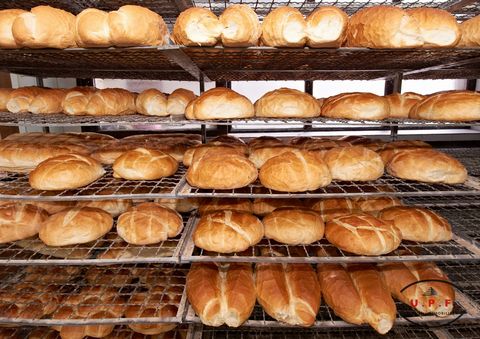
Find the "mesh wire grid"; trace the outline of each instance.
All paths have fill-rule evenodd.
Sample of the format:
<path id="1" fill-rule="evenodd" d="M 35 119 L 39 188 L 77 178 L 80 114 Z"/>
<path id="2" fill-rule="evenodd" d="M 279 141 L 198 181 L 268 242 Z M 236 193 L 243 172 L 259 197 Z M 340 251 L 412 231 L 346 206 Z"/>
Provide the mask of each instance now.
<path id="1" fill-rule="evenodd" d="M 430 209 L 434 210 L 452 222 L 455 228 L 455 231 L 462 235 L 463 238 L 469 241 L 480 249 L 480 206 L 460 206 L 446 205 L 444 206 L 431 206 Z"/>

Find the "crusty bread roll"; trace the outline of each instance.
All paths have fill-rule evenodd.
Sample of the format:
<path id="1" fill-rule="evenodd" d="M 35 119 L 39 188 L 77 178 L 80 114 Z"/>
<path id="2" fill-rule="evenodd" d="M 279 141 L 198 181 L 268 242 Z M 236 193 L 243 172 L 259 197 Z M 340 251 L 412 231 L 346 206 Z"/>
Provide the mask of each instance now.
<path id="1" fill-rule="evenodd" d="M 223 31 L 223 26 L 214 13 L 205 8 L 196 7 L 192 7 L 183 11 L 177 18 L 173 30 L 172 39 L 175 44 L 189 46 L 212 46 L 216 45 Z"/>
<path id="2" fill-rule="evenodd" d="M 109 17 L 109 13 L 95 8 L 86 8 L 76 16 L 75 37 L 76 42 L 79 47 L 108 47 L 112 45 L 110 33 L 110 28 L 108 19 Z"/>
<path id="3" fill-rule="evenodd" d="M 303 118 L 316 117 L 320 115 L 320 107 L 316 99 L 312 95 L 295 89 L 285 88 L 281 88 L 266 93 L 259 99 L 255 103 L 255 116 L 260 117 L 287 118 Z"/>
<path id="4" fill-rule="evenodd" d="M 352 93 L 345 93 L 330 97 L 325 100 L 322 106 L 321 115 L 326 117 L 346 119 L 369 120 L 381 120 L 389 117 L 390 112 L 388 103 L 386 99 L 371 93 L 365 93 L 356 92 Z"/>
<path id="5" fill-rule="evenodd" d="M 224 119 L 249 118 L 254 116 L 254 107 L 248 98 L 230 89 L 218 87 L 210 89 L 189 103 L 186 109 L 185 115 L 187 119 L 207 120 L 212 119 Z"/>
<path id="6" fill-rule="evenodd" d="M 462 22 L 459 26 L 461 34 L 461 38 L 457 46 L 460 47 L 476 47 L 480 46 L 480 15 L 477 16 Z M 1 43 L 0 46 L 1 48 Z"/>
<path id="7" fill-rule="evenodd" d="M 325 6 L 318 8 L 307 16 L 306 23 L 307 45 L 313 48 L 318 48 L 333 47 L 337 48 L 342 46 L 345 40 L 348 22 L 348 15 L 342 10 L 336 7 L 330 6 Z"/>
<path id="8" fill-rule="evenodd" d="M 424 141 L 418 140 L 399 140 L 391 142 L 384 145 L 378 152 L 382 159 L 385 165 L 388 164 L 391 159 L 398 153 L 403 151 L 416 149 L 423 148 L 431 148 L 432 146 Z"/>
<path id="9" fill-rule="evenodd" d="M 167 115 L 184 115 L 187 106 L 190 102 L 196 98 L 196 95 L 192 91 L 182 88 L 178 88 L 171 93 L 168 97 L 167 102 Z"/>
<path id="10" fill-rule="evenodd" d="M 178 162 L 171 156 L 163 152 L 151 149 L 137 148 L 126 152 L 116 159 L 112 167 L 113 171 L 113 176 L 116 178 L 123 178 L 129 180 L 156 180 L 173 175 L 178 170 Z"/>
<path id="11" fill-rule="evenodd" d="M 48 218 L 48 213 L 44 210 L 33 205 L 25 204 L 8 203 L 0 206 L 0 243 L 5 243 L 28 238 L 37 234 L 40 228 L 40 224 Z"/>
<path id="12" fill-rule="evenodd" d="M 342 250 L 359 255 L 382 255 L 393 251 L 400 245 L 401 239 L 401 232 L 390 222 L 383 221 L 371 215 L 363 213 L 353 213 L 353 214 L 336 217 L 326 223 L 325 231 L 325 235 L 328 241 Z"/>
<path id="13" fill-rule="evenodd" d="M 323 221 L 326 222 L 331 220 L 337 217 L 350 214 L 357 211 L 353 201 L 347 198 L 330 198 L 328 199 L 315 199 L 307 200 L 307 207 L 315 211 L 318 211 L 322 217 Z"/>
<path id="14" fill-rule="evenodd" d="M 262 33 L 261 40 L 264 45 L 274 47 L 303 47 L 306 42 L 306 23 L 304 18 L 300 11 L 297 8 L 284 6 L 280 6 L 269 12 L 268 14 L 264 19 L 262 25 Z"/>
<path id="15" fill-rule="evenodd" d="M 262 221 L 264 225 L 265 233 L 265 237 L 289 245 L 304 245 L 313 243 L 323 238 L 324 232 L 324 224 L 320 214 L 312 210 L 304 208 L 279 208 L 264 217 Z"/>
<path id="16" fill-rule="evenodd" d="M 251 151 L 249 155 L 249 160 L 254 163 L 257 168 L 261 168 L 266 161 L 274 157 L 282 154 L 287 152 L 291 152 L 297 150 L 297 147 L 290 146 L 284 145 L 274 145 L 276 146 L 259 147 Z"/>
<path id="17" fill-rule="evenodd" d="M 398 199 L 394 197 L 386 196 L 382 196 L 380 197 L 359 198 L 354 200 L 354 208 L 359 211 L 377 216 L 378 216 L 379 212 L 387 208 L 398 206 L 402 206 L 402 202 Z"/>
<path id="18" fill-rule="evenodd" d="M 313 325 L 321 303 L 321 292 L 319 283 L 315 273 L 310 264 L 257 264 L 255 272 L 255 288 L 257 295 L 257 300 L 266 312 L 270 316 L 279 321 L 292 325 L 305 326 L 309 326 Z"/>
<path id="19" fill-rule="evenodd" d="M 242 263 L 234 263 L 221 265 L 217 265 L 213 263 L 194 263 L 188 273 L 186 284 L 186 291 L 188 300 L 203 324 L 210 326 L 220 326 L 224 324 L 230 327 L 238 327 L 248 319 L 253 310 L 256 299 L 252 268 L 250 264 Z"/>
<path id="20" fill-rule="evenodd" d="M 153 88 L 145 90 L 138 95 L 135 102 L 136 106 L 137 113 L 145 115 L 164 116 L 168 116 L 167 109 L 167 96 L 160 91 Z"/>
<path id="21" fill-rule="evenodd" d="M 24 113 L 29 112 L 30 104 L 32 103 L 36 96 L 48 90 L 47 89 L 38 87 L 22 87 L 11 91 L 7 102 L 6 107 L 10 112 L 15 113 Z"/>
<path id="22" fill-rule="evenodd" d="M 402 94 L 398 93 L 395 93 L 385 96 L 385 99 L 388 101 L 390 114 L 389 117 L 392 118 L 409 118 L 410 109 L 417 103 L 424 99 L 425 96 L 415 93 L 411 92 L 407 92 Z"/>
<path id="23" fill-rule="evenodd" d="M 454 158 L 444 153 L 431 149 L 417 149 L 398 152 L 387 165 L 387 172 L 391 175 L 403 179 L 434 183 L 438 183 L 457 184 L 465 182 L 467 178 L 467 171 L 463 164 Z"/>
<path id="24" fill-rule="evenodd" d="M 145 245 L 158 243 L 177 236 L 182 231 L 183 227 L 182 217 L 174 210 L 164 207 L 158 203 L 148 202 L 133 207 L 119 217 L 116 226 L 118 235 L 128 243 L 136 245 Z"/>
<path id="25" fill-rule="evenodd" d="M 447 275 L 440 270 L 434 262 L 403 262 L 401 263 L 392 263 L 380 264 L 379 268 L 384 280 L 390 291 L 393 297 L 412 307 L 418 311 L 425 314 L 433 313 L 440 317 L 445 317 L 453 311 L 455 296 L 454 288 L 450 284 Z"/>
<path id="26" fill-rule="evenodd" d="M 417 20 L 408 14 L 408 12 L 398 7 L 390 6 L 375 6 L 362 9 L 358 11 L 350 17 L 347 33 L 347 46 L 352 47 L 385 48 L 406 48 L 419 47 L 423 46 L 423 38 Z"/>
<path id="27" fill-rule="evenodd" d="M 168 29 L 162 17 L 156 13 L 145 7 L 133 5 L 124 5 L 116 11 L 113 11 L 108 14 L 108 22 L 110 30 L 110 36 L 112 43 L 116 46 L 160 46 L 168 44 L 169 34 Z"/>
<path id="28" fill-rule="evenodd" d="M 326 152 L 323 158 L 329 169 L 333 179 L 348 181 L 366 181 L 375 180 L 382 176 L 384 172 L 384 165 L 380 156 L 375 152 L 361 146 L 351 146 L 349 147 L 333 148 Z"/>
<path id="29" fill-rule="evenodd" d="M 305 207 L 303 200 L 292 198 L 288 199 L 260 198 L 255 198 L 253 204 L 253 214 L 260 216 L 264 216 L 270 213 L 279 208 L 301 208 Z"/>
<path id="30" fill-rule="evenodd" d="M 65 89 L 45 89 L 35 96 L 35 97 L 31 102 L 28 110 L 32 113 L 37 114 L 53 114 L 62 112 L 62 103 L 65 97 L 66 93 Z"/>
<path id="31" fill-rule="evenodd" d="M 248 199 L 230 198 L 206 198 L 201 200 L 199 205 L 198 212 L 201 216 L 211 213 L 215 212 L 220 211 L 230 210 L 239 212 L 252 213 L 253 209 L 252 202 Z"/>
<path id="32" fill-rule="evenodd" d="M 193 239 L 196 246 L 205 250 L 221 253 L 228 253 L 241 252 L 258 243 L 263 238 L 264 232 L 264 227 L 260 220 L 251 214 L 228 210 L 208 214 L 201 217 L 193 234 Z"/>
<path id="33" fill-rule="evenodd" d="M 101 209 L 107 212 L 113 216 L 111 217 L 116 217 L 125 212 L 132 206 L 132 200 L 123 200 L 115 199 L 113 200 L 102 200 L 82 201 L 78 201 L 75 207 L 88 207 Z"/>
<path id="34" fill-rule="evenodd" d="M 413 106 L 410 112 L 410 118 L 417 119 L 455 121 L 463 121 L 480 120 L 480 93 L 472 91 L 448 91 L 434 94 L 427 97 Z"/>
<path id="35" fill-rule="evenodd" d="M 13 23 L 17 17 L 21 14 L 26 13 L 26 11 L 21 9 L 5 9 L 0 11 L 0 48 L 7 49 L 13 49 L 21 47 L 16 42 L 13 36 L 12 29 Z"/>
<path id="36" fill-rule="evenodd" d="M 420 29 L 420 33 L 424 41 L 423 47 L 454 47 L 459 41 L 461 36 L 459 26 L 454 15 L 445 10 L 438 8 L 421 7 L 417 8 L 408 9 L 407 12 L 418 24 Z"/>
<path id="37" fill-rule="evenodd" d="M 248 141 L 248 145 L 249 153 L 252 153 L 255 149 L 259 148 L 284 145 L 283 141 L 275 137 L 267 136 L 260 136 L 262 137 L 257 137 L 252 139 Z"/>
<path id="38" fill-rule="evenodd" d="M 237 147 L 233 145 L 224 144 L 218 145 L 207 143 L 209 144 L 203 144 L 195 145 L 187 149 L 184 154 L 183 159 L 183 164 L 188 167 L 192 166 L 193 161 L 200 159 L 207 153 L 212 153 L 212 152 L 225 154 L 232 154 L 236 155 L 245 156 L 245 150 L 244 152 L 245 147 Z"/>
<path id="39" fill-rule="evenodd" d="M 259 178 L 262 184 L 266 187 L 275 190 L 287 192 L 298 192 L 311 190 L 315 190 L 321 187 L 327 186 L 331 181 L 331 175 L 326 164 L 318 157 L 314 154 L 305 151 L 295 150 L 296 151 L 287 152 L 272 158 L 266 161 L 260 170 L 259 174 Z"/>
<path id="40" fill-rule="evenodd" d="M 385 209 L 379 212 L 379 218 L 383 220 L 391 221 L 400 231 L 402 235 L 402 239 L 420 242 L 438 242 L 451 240 L 452 236 L 451 226 L 447 220 L 441 216 L 425 208 L 417 207 L 398 206 Z"/>
<path id="41" fill-rule="evenodd" d="M 161 198 L 159 199 L 155 199 L 155 203 L 156 202 L 163 206 L 168 208 L 173 209 L 180 213 L 185 213 L 190 212 L 198 208 L 199 206 L 199 199 L 197 198 L 186 198 L 182 199 L 172 198 Z"/>
<path id="42" fill-rule="evenodd" d="M 14 21 L 12 27 L 12 33 L 16 43 L 18 46 L 32 48 L 66 48 L 76 46 L 75 39 L 75 16 L 72 14 L 61 9 L 55 8 L 48 6 L 38 6 L 33 8 L 28 12 L 20 14 Z"/>
<path id="43" fill-rule="evenodd" d="M 338 316 L 347 322 L 359 325 L 367 323 L 379 333 L 384 334 L 388 332 L 393 326 L 396 316 L 396 307 L 389 290 L 376 268 L 371 265 L 354 265 L 322 264 L 318 266 L 318 279 L 321 287 L 322 295 L 326 303 L 334 312 Z"/>
<path id="44" fill-rule="evenodd" d="M 51 216 L 41 224 L 39 232 L 40 239 L 48 246 L 63 246 L 87 243 L 100 238 L 110 231 L 113 225 L 113 219 L 110 214 L 100 209 L 87 207 L 75 208 L 60 212 Z"/>
<path id="45" fill-rule="evenodd" d="M 64 210 L 69 209 L 75 206 L 76 202 L 70 201 L 27 201 L 27 203 L 35 206 L 46 211 L 49 214 L 55 214 Z"/>
<path id="46" fill-rule="evenodd" d="M 13 90 L 12 88 L 0 88 L 0 110 L 2 111 L 6 111 L 7 109 L 7 105 L 10 95 Z M 0 12 L 1 14 L 1 10 Z"/>
<path id="47" fill-rule="evenodd" d="M 323 157 L 325 151 L 333 148 L 342 147 L 347 147 L 352 146 L 348 141 L 325 138 L 298 137 L 290 140 L 289 144 L 300 148 L 314 152 Z"/>
<path id="48" fill-rule="evenodd" d="M 40 163 L 29 175 L 29 182 L 32 188 L 40 190 L 60 190 L 73 189 L 85 186 L 105 175 L 105 171 L 101 165 L 94 159 L 88 156 L 71 153 L 69 154 L 61 155 L 50 158 Z"/>
<path id="49" fill-rule="evenodd" d="M 219 145 L 229 145 L 237 147 L 241 147 L 245 152 L 246 154 L 247 150 L 247 147 L 244 141 L 241 139 L 232 135 L 224 134 L 213 138 L 208 141 L 208 144 Z"/>
<path id="50" fill-rule="evenodd" d="M 87 115 L 87 107 L 91 97 L 95 93 L 96 89 L 89 87 L 75 87 L 67 91 L 62 103 L 62 109 L 65 114 L 74 115 Z"/>
<path id="51" fill-rule="evenodd" d="M 257 179 L 258 173 L 255 165 L 248 160 L 245 156 L 237 154 L 212 151 L 207 152 L 197 160 L 196 157 L 186 173 L 186 178 L 189 184 L 196 187 L 207 189 L 231 189 L 243 187 L 252 183 Z"/>
<path id="52" fill-rule="evenodd" d="M 228 6 L 218 18 L 223 26 L 221 37 L 222 44 L 227 47 L 246 47 L 258 45 L 258 41 L 261 35 L 261 26 L 257 15 L 254 10 L 247 5 L 243 4 L 236 4 Z"/>
<path id="53" fill-rule="evenodd" d="M 108 88 L 96 91 L 90 98 L 85 110 L 87 115 L 101 116 L 104 115 L 121 115 L 132 114 L 136 112 L 135 101 L 135 94 L 124 89 L 116 88 Z"/>

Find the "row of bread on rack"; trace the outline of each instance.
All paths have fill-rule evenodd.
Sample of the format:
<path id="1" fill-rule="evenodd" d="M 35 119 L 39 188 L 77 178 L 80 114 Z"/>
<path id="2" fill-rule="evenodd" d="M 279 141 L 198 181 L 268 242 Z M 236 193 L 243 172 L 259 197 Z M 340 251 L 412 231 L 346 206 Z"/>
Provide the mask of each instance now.
<path id="1" fill-rule="evenodd" d="M 358 325 L 368 324 L 379 333 L 385 334 L 393 327 L 397 314 L 395 299 L 411 307 L 420 314 L 446 317 L 453 311 L 455 292 L 446 274 L 434 263 L 425 262 L 407 263 L 388 263 L 375 265 L 361 264 L 318 264 L 316 273 L 311 264 L 294 264 L 260 263 L 255 265 L 254 273 L 250 264 L 234 263 L 225 265 L 210 263 L 199 263 L 193 264 L 187 276 L 186 290 L 189 302 L 200 319 L 205 325 L 238 327 L 248 320 L 257 302 L 269 316 L 278 321 L 286 324 L 306 327 L 314 324 L 323 299 L 336 316 L 349 323 Z M 434 294 L 426 294 L 429 289 L 435 290 Z"/>
<path id="2" fill-rule="evenodd" d="M 262 23 L 253 9 L 243 3 L 229 6 L 218 18 L 210 9 L 191 7 L 182 12 L 176 20 L 171 38 L 174 43 L 187 46 L 214 46 L 220 43 L 227 47 L 246 47 L 260 45 L 276 47 L 302 47 L 306 45 L 313 48 L 334 47 L 406 48 L 433 47 L 468 47 L 480 45 L 479 21 L 477 17 L 458 25 L 455 16 L 443 9 L 423 7 L 404 10 L 399 7 L 389 6 L 377 6 L 361 9 L 349 18 L 345 12 L 339 8 L 327 6 L 318 8 L 305 18 L 298 8 L 283 6 L 273 9 L 264 19 Z M 37 6 L 28 11 L 16 9 L 0 11 L 1 32 L 0 41 L 0 48 L 49 48 L 131 46 L 160 46 L 169 44 L 169 32 L 162 16 L 142 6 L 125 5 L 114 11 L 108 12 L 92 8 L 86 9 L 76 16 L 66 11 L 48 6 Z"/>
<path id="3" fill-rule="evenodd" d="M 0 288 L 0 317 L 17 320 L 47 318 L 57 321 L 100 319 L 113 319 L 128 318 L 136 320 L 127 326 L 138 334 L 155 335 L 173 330 L 178 324 L 165 322 L 141 323 L 141 318 L 157 318 L 161 319 L 176 318 L 184 290 L 185 280 L 185 270 L 169 267 L 153 267 L 109 268 L 93 267 L 86 269 L 69 266 L 63 267 L 26 267 L 20 272 L 21 276 L 16 281 L 4 282 Z M 52 327 L 64 339 L 91 337 L 106 337 L 112 332 L 115 326 L 107 321 L 106 324 L 75 326 L 58 325 Z"/>

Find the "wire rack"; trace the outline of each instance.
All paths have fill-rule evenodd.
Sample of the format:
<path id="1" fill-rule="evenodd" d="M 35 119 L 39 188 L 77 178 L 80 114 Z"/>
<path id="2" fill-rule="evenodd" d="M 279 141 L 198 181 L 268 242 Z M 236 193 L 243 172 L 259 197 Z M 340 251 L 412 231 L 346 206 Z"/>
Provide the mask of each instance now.
<path id="1" fill-rule="evenodd" d="M 166 240 L 153 245 L 147 245 L 141 246 L 128 244 L 119 237 L 114 229 L 103 237 L 91 243 L 59 247 L 52 247 L 46 245 L 37 237 L 4 244 L 0 244 L 0 265 L 19 265 L 23 264 L 34 265 L 52 264 L 65 265 L 81 265 L 94 264 L 99 265 L 108 264 L 131 263 L 176 263 L 180 262 L 180 258 L 185 240 L 190 229 L 190 224 L 193 219 L 189 214 L 182 215 L 184 226 L 183 230 L 177 237 Z"/>
<path id="2" fill-rule="evenodd" d="M 470 241 L 474 245 L 480 248 L 480 206 L 462 206 L 446 205 L 444 206 L 435 206 L 429 207 L 433 210 L 439 213 L 449 220 L 455 220 L 455 231 L 462 235 L 463 239 Z"/>
<path id="3" fill-rule="evenodd" d="M 452 147 L 454 148 L 442 148 L 438 150 L 449 154 L 455 157 L 462 162 L 467 169 L 469 174 L 473 176 L 480 176 L 480 160 L 479 162 L 480 154 L 480 148 L 473 147 L 465 148 L 458 148 Z"/>

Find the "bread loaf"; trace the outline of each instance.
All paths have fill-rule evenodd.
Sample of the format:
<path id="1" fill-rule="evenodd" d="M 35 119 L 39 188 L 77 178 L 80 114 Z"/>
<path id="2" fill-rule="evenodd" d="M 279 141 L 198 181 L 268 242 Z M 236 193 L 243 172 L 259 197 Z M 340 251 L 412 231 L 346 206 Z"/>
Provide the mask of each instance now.
<path id="1" fill-rule="evenodd" d="M 39 232 L 40 239 L 48 246 L 63 246 L 87 243 L 100 238 L 110 231 L 113 225 L 113 220 L 110 214 L 100 209 L 87 207 L 75 208 L 60 212 L 51 216 L 41 224 Z"/>
<path id="2" fill-rule="evenodd" d="M 402 206 L 401 201 L 394 197 L 384 196 L 379 197 L 359 198 L 354 200 L 354 207 L 359 211 L 377 216 L 382 210 L 388 208 L 398 206 Z"/>
<path id="3" fill-rule="evenodd" d="M 284 145 L 283 141 L 275 137 L 267 136 L 260 136 L 262 137 L 257 137 L 249 140 L 248 143 L 249 153 L 252 153 L 255 149 L 259 148 Z"/>
<path id="4" fill-rule="evenodd" d="M 12 29 L 13 23 L 18 16 L 27 12 L 21 9 L 5 9 L 0 11 L 0 48 L 7 49 L 13 49 L 21 47 L 16 42 L 13 36 Z"/>
<path id="5" fill-rule="evenodd" d="M 413 106 L 410 112 L 410 118 L 417 119 L 449 121 L 465 121 L 480 120 L 480 93 L 472 91 L 448 91 L 434 94 L 427 97 Z"/>
<path id="6" fill-rule="evenodd" d="M 279 208 L 300 208 L 305 207 L 303 201 L 299 199 L 292 198 L 288 199 L 260 198 L 255 198 L 253 204 L 253 214 L 260 216 L 264 216 L 270 213 Z"/>
<path id="7" fill-rule="evenodd" d="M 29 112 L 30 105 L 38 94 L 46 91 L 46 89 L 38 87 L 22 87 L 11 91 L 8 99 L 6 107 L 10 112 L 15 113 L 24 113 Z"/>
<path id="8" fill-rule="evenodd" d="M 384 166 L 381 157 L 373 151 L 361 146 L 351 146 L 349 147 L 334 148 L 326 152 L 323 158 L 329 169 L 333 179 L 348 181 L 366 181 L 375 180 L 381 177 L 384 172 Z"/>
<path id="9" fill-rule="evenodd" d="M 196 96 L 191 90 L 180 88 L 175 90 L 169 95 L 167 101 L 167 115 L 181 115 L 185 114 L 186 107 L 190 102 L 196 98 Z"/>
<path id="10" fill-rule="evenodd" d="M 216 15 L 206 8 L 192 7 L 183 11 L 177 18 L 174 26 L 172 38 L 175 44 L 189 46 L 212 46 L 216 45 L 222 34 L 223 30 L 223 25 L 218 19 Z"/>
<path id="11" fill-rule="evenodd" d="M 6 243 L 31 237 L 37 234 L 40 228 L 40 224 L 48 218 L 48 213 L 40 208 L 29 204 L 24 204 L 8 203 L 0 206 L 0 243 Z"/>
<path id="12" fill-rule="evenodd" d="M 409 118 L 409 113 L 411 109 L 415 104 L 419 102 L 425 98 L 425 96 L 415 93 L 411 92 L 407 92 L 402 94 L 398 93 L 395 93 L 385 96 L 389 104 L 390 118 Z"/>
<path id="13" fill-rule="evenodd" d="M 215 212 L 220 211 L 230 210 L 239 212 L 252 213 L 253 209 L 252 203 L 249 199 L 227 198 L 205 198 L 200 201 L 198 212 L 201 216 L 211 213 Z"/>
<path id="14" fill-rule="evenodd" d="M 14 89 L 8 88 L 0 88 L 0 110 L 3 111 L 7 111 L 7 105 L 10 95 L 13 90 Z M 0 10 L 0 14 L 1 16 L 1 12 Z"/>
<path id="15" fill-rule="evenodd" d="M 212 119 L 224 119 L 249 118 L 254 116 L 254 107 L 248 98 L 230 89 L 218 87 L 220 88 L 213 88 L 205 92 L 200 96 L 189 103 L 186 109 L 185 115 L 187 119 L 207 120 Z"/>
<path id="16" fill-rule="evenodd" d="M 183 230 L 183 222 L 181 216 L 174 210 L 164 207 L 157 203 L 143 203 L 129 209 L 118 218 L 117 227 L 117 231 L 120 237 L 130 244 L 139 245 L 145 245 L 158 243 L 177 236 Z"/>
<path id="17" fill-rule="evenodd" d="M 221 37 L 222 44 L 227 47 L 248 47 L 257 45 L 261 34 L 261 26 L 257 15 L 254 10 L 247 5 L 243 4 L 235 4 L 228 6 L 219 17 L 220 22 L 223 26 Z"/>
<path id="18" fill-rule="evenodd" d="M 279 208 L 264 217 L 262 221 L 264 225 L 265 233 L 265 237 L 289 245 L 304 245 L 313 243 L 323 238 L 324 230 L 324 224 L 320 214 L 312 210 L 304 208 Z"/>
<path id="19" fill-rule="evenodd" d="M 322 106 L 321 115 L 325 117 L 346 119 L 369 120 L 381 120 L 389 117 L 390 112 L 388 103 L 386 99 L 371 93 L 362 93 L 357 92 L 353 93 L 345 93 L 330 97 L 325 100 Z"/>
<path id="20" fill-rule="evenodd" d="M 135 95 L 127 90 L 118 88 L 108 88 L 96 91 L 90 98 L 85 110 L 87 115 L 101 116 L 104 115 L 121 115 L 132 114 L 136 112 L 135 101 Z"/>
<path id="21" fill-rule="evenodd" d="M 427 143 L 423 141 L 417 140 L 399 140 L 397 141 L 389 142 L 382 147 L 378 152 L 382 159 L 385 165 L 389 163 L 392 158 L 398 153 L 404 151 L 417 149 L 424 148 L 431 148 L 432 146 Z"/>
<path id="22" fill-rule="evenodd" d="M 396 316 L 396 307 L 388 289 L 381 276 L 374 266 L 368 265 L 351 265 L 345 266 L 337 264 L 323 264 L 318 266 L 318 279 L 321 287 L 322 295 L 326 303 L 335 313 L 338 316 L 347 322 L 359 325 L 367 323 L 379 333 L 384 334 L 388 332 L 393 326 Z"/>
<path id="23" fill-rule="evenodd" d="M 348 23 L 348 17 L 346 13 L 337 7 L 328 6 L 318 8 L 307 16 L 306 23 L 307 45 L 313 48 L 319 48 L 332 47 L 337 48 L 342 46 L 345 40 Z"/>
<path id="24" fill-rule="evenodd" d="M 267 160 L 280 155 L 287 152 L 292 152 L 298 149 L 295 147 L 283 145 L 279 145 L 277 146 L 258 147 L 250 152 L 249 156 L 249 160 L 254 163 L 257 168 L 261 168 Z"/>
<path id="25" fill-rule="evenodd" d="M 416 20 L 419 26 L 421 35 L 424 41 L 423 47 L 453 47 L 460 41 L 460 30 L 455 16 L 445 10 L 438 8 L 421 7 L 417 8 L 408 9 L 407 12 L 412 18 Z"/>
<path id="26" fill-rule="evenodd" d="M 221 145 L 209 144 L 205 144 L 195 145 L 187 149 L 184 155 L 183 160 L 183 164 L 188 167 L 190 167 L 194 160 L 199 160 L 207 153 L 223 154 L 225 155 L 230 154 L 234 155 L 245 156 L 245 150 L 244 152 L 245 147 L 238 147 L 231 145 L 225 144 Z"/>
<path id="27" fill-rule="evenodd" d="M 49 215 L 53 214 L 72 208 L 77 203 L 70 201 L 29 201 L 26 203 L 36 206 L 36 207 L 45 210 Z"/>
<path id="28" fill-rule="evenodd" d="M 164 116 L 168 116 L 167 109 L 167 98 L 165 94 L 156 89 L 151 88 L 144 91 L 139 94 L 136 99 L 136 109 L 138 113 L 145 115 Z"/>
<path id="29" fill-rule="evenodd" d="M 340 249 L 352 253 L 360 255 L 382 255 L 393 251 L 400 245 L 401 239 L 401 232 L 390 222 L 381 220 L 365 213 L 355 213 L 349 215 L 339 216 L 327 222 L 325 229 L 325 235 L 328 241 Z"/>
<path id="30" fill-rule="evenodd" d="M 125 212 L 132 206 L 131 200 L 121 200 L 115 199 L 113 200 L 102 200 L 82 201 L 78 201 L 75 207 L 86 207 L 97 208 L 105 211 L 109 213 L 112 217 L 116 217 Z"/>
<path id="31" fill-rule="evenodd" d="M 31 102 L 28 110 L 32 113 L 37 114 L 53 114 L 62 112 L 62 103 L 65 97 L 66 93 L 65 89 L 46 89 L 37 94 Z"/>
<path id="32" fill-rule="evenodd" d="M 476 47 L 480 46 L 480 15 L 476 16 L 463 22 L 459 25 L 461 36 L 461 38 L 458 44 L 458 47 Z"/>
<path id="33" fill-rule="evenodd" d="M 18 46 L 32 48 L 66 48 L 76 46 L 75 39 L 75 16 L 72 14 L 61 9 L 55 8 L 48 6 L 38 6 L 31 9 L 31 11 L 20 14 L 14 21 L 12 27 L 12 33 L 16 43 Z"/>
<path id="34" fill-rule="evenodd" d="M 444 317 L 450 314 L 453 310 L 455 298 L 455 292 L 453 288 L 449 283 L 448 277 L 433 262 L 404 262 L 400 263 L 389 263 L 380 265 L 380 271 L 393 297 L 410 306 L 424 314 L 433 313 L 440 317 Z"/>
<path id="35" fill-rule="evenodd" d="M 391 175 L 402 179 L 413 180 L 424 182 L 435 183 L 458 184 L 465 182 L 467 178 L 467 170 L 458 160 L 444 153 L 431 149 L 417 149 L 413 150 L 402 151 L 396 154 L 387 165 L 387 172 Z"/>
<path id="36" fill-rule="evenodd" d="M 328 199 L 313 199 L 307 200 L 307 207 L 315 211 L 318 211 L 322 217 L 323 221 L 326 222 L 331 220 L 337 217 L 350 214 L 357 211 L 353 201 L 347 198 L 330 198 Z"/>
<path id="37" fill-rule="evenodd" d="M 225 135 L 220 135 L 209 140 L 207 144 L 216 145 L 228 145 L 236 147 L 240 149 L 246 154 L 247 152 L 247 147 L 244 141 L 241 139 L 237 137 L 230 135 L 229 135 L 223 134 Z"/>
<path id="38" fill-rule="evenodd" d="M 112 40 L 110 34 L 109 17 L 109 13 L 95 8 L 86 8 L 76 16 L 75 35 L 76 44 L 80 47 L 108 47 L 112 45 Z"/>
<path id="39" fill-rule="evenodd" d="M 398 7 L 390 6 L 376 6 L 361 9 L 350 17 L 347 33 L 347 46 L 352 47 L 385 48 L 410 48 L 423 46 L 424 41 L 421 32 L 418 21 L 406 11 Z"/>
<path id="40" fill-rule="evenodd" d="M 156 13 L 145 7 L 133 5 L 124 5 L 116 11 L 113 11 L 108 14 L 108 22 L 110 30 L 110 36 L 112 43 L 116 46 L 162 46 L 168 44 L 169 34 L 168 29 L 162 17 Z"/>
<path id="41" fill-rule="evenodd" d="M 156 202 L 165 207 L 175 210 L 180 213 L 185 213 L 190 212 L 198 208 L 199 206 L 199 199 L 197 198 L 187 198 L 183 199 L 169 198 L 162 198 L 158 199 L 155 199 L 155 203 Z"/>
<path id="42" fill-rule="evenodd" d="M 113 176 L 116 178 L 123 178 L 129 180 L 156 180 L 173 175 L 178 170 L 178 163 L 173 157 L 163 152 L 151 149 L 137 148 L 126 152 L 116 159 L 112 167 L 113 171 Z"/>
<path id="43" fill-rule="evenodd" d="M 256 300 L 254 283 L 252 269 L 250 264 L 240 263 L 234 263 L 218 266 L 213 263 L 194 263 L 191 268 L 187 276 L 186 287 L 186 291 L 189 302 L 199 317 L 203 324 L 210 326 L 220 326 L 224 324 L 230 327 L 238 327 L 248 319 L 253 310 Z"/>
<path id="44" fill-rule="evenodd" d="M 305 151 L 295 150 L 296 151 L 287 152 L 272 158 L 266 161 L 260 170 L 259 175 L 259 179 L 264 186 L 273 190 L 289 192 L 298 192 L 311 190 L 315 190 L 321 187 L 327 186 L 331 181 L 331 175 L 326 164 L 319 158 L 313 154 Z"/>
<path id="45" fill-rule="evenodd" d="M 319 283 L 316 275 L 310 264 L 257 264 L 255 272 L 255 288 L 257 295 L 257 300 L 267 314 L 277 320 L 290 325 L 307 326 L 313 325 L 321 303 L 321 292 Z"/>
<path id="46" fill-rule="evenodd" d="M 205 250 L 221 253 L 228 253 L 241 252 L 258 243 L 262 238 L 264 234 L 263 224 L 253 215 L 246 213 L 227 210 L 208 214 L 201 217 L 193 234 L 193 239 L 196 246 Z"/>
<path id="47" fill-rule="evenodd" d="M 306 42 L 306 23 L 304 18 L 300 11 L 294 7 L 280 6 L 269 12 L 262 24 L 262 33 L 261 40 L 264 45 L 274 47 L 303 47 Z"/>
<path id="48" fill-rule="evenodd" d="M 284 88 L 280 88 L 267 93 L 255 102 L 255 116 L 260 117 L 287 118 L 307 118 L 320 116 L 320 107 L 316 99 L 308 93 L 305 93 L 295 89 Z"/>
<path id="49" fill-rule="evenodd" d="M 103 176 L 106 173 L 101 164 L 92 158 L 84 155 L 70 153 L 70 154 L 61 155 L 50 158 L 40 163 L 29 175 L 29 182 L 32 188 L 40 190 L 62 190 L 73 189 L 85 186 L 89 184 Z"/>
<path id="50" fill-rule="evenodd" d="M 87 115 L 87 107 L 91 97 L 92 97 L 96 90 L 96 89 L 89 87 L 75 87 L 67 91 L 62 103 L 62 108 L 64 113 L 70 115 Z"/>

